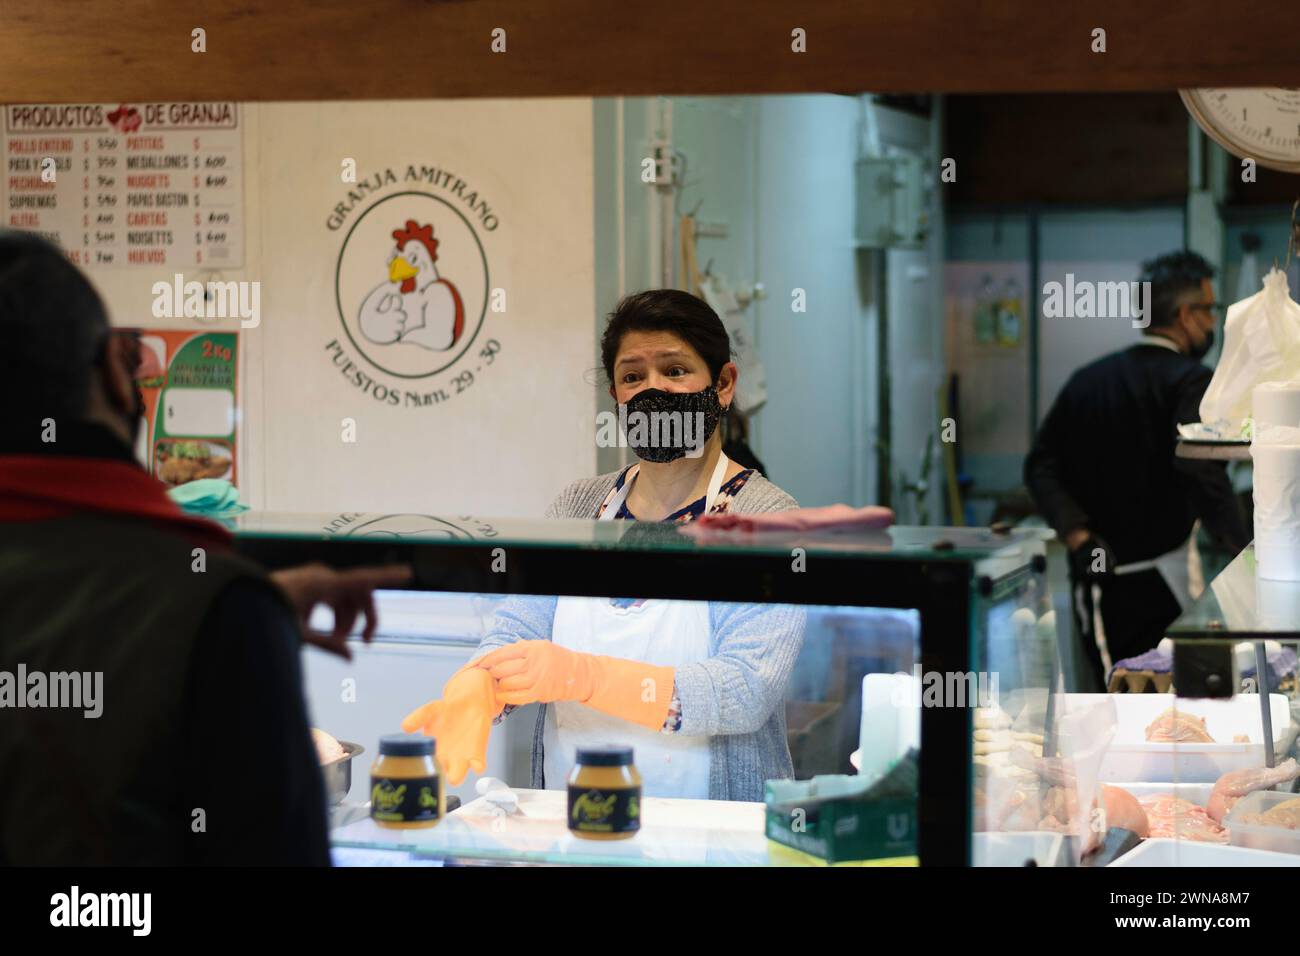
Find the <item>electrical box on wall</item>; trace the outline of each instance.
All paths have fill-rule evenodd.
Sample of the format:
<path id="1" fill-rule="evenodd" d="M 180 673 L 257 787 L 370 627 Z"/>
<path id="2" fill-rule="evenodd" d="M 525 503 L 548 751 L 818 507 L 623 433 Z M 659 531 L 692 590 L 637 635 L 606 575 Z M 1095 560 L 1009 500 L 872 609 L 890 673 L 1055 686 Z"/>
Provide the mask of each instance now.
<path id="1" fill-rule="evenodd" d="M 923 244 L 927 229 L 926 199 L 924 185 L 924 163 L 920 157 L 911 155 L 861 158 L 856 163 L 856 213 L 855 234 L 856 246 L 868 248 L 920 248 Z"/>

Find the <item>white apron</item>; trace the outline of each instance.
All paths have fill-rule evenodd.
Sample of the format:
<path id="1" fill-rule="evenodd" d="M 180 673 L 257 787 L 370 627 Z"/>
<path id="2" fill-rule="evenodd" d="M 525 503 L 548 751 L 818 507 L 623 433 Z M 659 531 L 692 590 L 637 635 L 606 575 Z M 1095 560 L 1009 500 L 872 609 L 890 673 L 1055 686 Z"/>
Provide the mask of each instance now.
<path id="1" fill-rule="evenodd" d="M 708 800 L 710 768 L 709 737 L 691 737 L 648 729 L 575 702 L 561 701 L 548 704 L 543 742 L 545 783 L 549 789 L 563 789 L 579 746 L 614 743 L 633 746 L 635 764 L 643 779 L 643 795 Z M 709 657 L 709 611 L 707 603 L 650 599 L 632 608 L 617 608 L 606 598 L 558 598 L 551 641 L 576 652 L 604 655 L 677 668 Z M 725 455 L 720 455 L 709 485 L 705 503 L 706 513 L 714 506 L 729 462 Z M 624 504 L 635 478 L 634 468 L 598 520 L 612 520 Z"/>
<path id="2" fill-rule="evenodd" d="M 1151 560 L 1132 563 L 1115 567 L 1113 573 L 1117 575 L 1125 575 L 1153 569 L 1157 571 L 1178 602 L 1181 612 L 1185 612 L 1204 590 L 1204 581 L 1199 553 L 1195 541 L 1199 522 L 1196 522 L 1189 536 L 1180 546 Z M 1102 597 L 1100 588 L 1094 584 L 1091 588 L 1093 615 L 1093 630 L 1102 659 L 1104 668 L 1107 674 L 1115 662 L 1110 657 L 1100 609 Z"/>
<path id="3" fill-rule="evenodd" d="M 1184 613 L 1204 588 L 1201 580 L 1199 555 L 1194 544 L 1196 532 L 1195 525 L 1192 532 L 1180 546 L 1152 560 L 1132 563 L 1115 567 L 1114 574 L 1123 575 L 1154 569 L 1158 572 L 1178 602 L 1181 609 Z"/>

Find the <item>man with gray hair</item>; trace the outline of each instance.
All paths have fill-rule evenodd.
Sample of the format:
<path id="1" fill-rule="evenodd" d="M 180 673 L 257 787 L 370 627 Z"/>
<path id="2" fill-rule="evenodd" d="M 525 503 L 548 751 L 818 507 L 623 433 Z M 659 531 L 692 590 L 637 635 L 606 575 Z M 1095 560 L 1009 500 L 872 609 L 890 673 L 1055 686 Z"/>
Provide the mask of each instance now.
<path id="1" fill-rule="evenodd" d="M 1073 584 L 1089 607 L 1092 584 L 1100 584 L 1102 625 L 1112 662 L 1153 649 L 1187 601 L 1188 542 L 1198 518 L 1219 545 L 1235 554 L 1250 540 L 1223 462 L 1176 458 L 1177 425 L 1199 421 L 1199 404 L 1213 374 L 1201 361 L 1213 343 L 1217 309 L 1212 284 L 1213 268 L 1202 256 L 1180 250 L 1145 263 L 1142 282 L 1150 282 L 1150 324 L 1134 345 L 1089 364 L 1072 375 L 1044 419 L 1024 467 L 1024 478 L 1036 504 L 1070 551 Z M 1093 640 L 1090 611 L 1079 621 L 1087 655 L 1104 687 L 1100 655 Z"/>

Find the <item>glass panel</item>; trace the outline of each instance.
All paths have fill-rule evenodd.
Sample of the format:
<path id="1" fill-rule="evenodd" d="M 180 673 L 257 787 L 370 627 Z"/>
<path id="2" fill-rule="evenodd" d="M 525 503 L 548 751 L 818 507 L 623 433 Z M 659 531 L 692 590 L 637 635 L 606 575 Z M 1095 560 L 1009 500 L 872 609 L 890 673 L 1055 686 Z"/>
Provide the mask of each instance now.
<path id="1" fill-rule="evenodd" d="M 565 630 L 564 644 L 577 648 L 600 634 L 575 631 L 575 620 L 620 624 L 624 639 L 645 642 L 637 658 L 652 662 L 666 642 L 694 641 L 699 659 L 710 658 L 709 681 L 715 689 L 708 700 L 681 699 L 684 723 L 693 707 L 709 707 L 713 738 L 655 734 L 578 704 L 551 705 L 539 726 L 534 707 L 504 715 L 491 736 L 488 773 L 501 773 L 518 798 L 518 810 L 505 814 L 464 784 L 457 789 L 466 802 L 431 829 L 398 830 L 381 827 L 367 817 L 368 781 L 380 735 L 397 732 L 391 715 L 422 705 L 423 699 L 392 702 L 394 682 L 382 681 L 386 694 L 337 707 L 338 685 L 332 671 L 307 674 L 312 715 L 325 715 L 331 735 L 366 747 L 353 770 L 352 787 L 333 810 L 335 847 L 403 851 L 430 858 L 623 865 L 804 865 L 832 861 L 916 862 L 920 706 L 920 615 L 915 611 L 826 606 L 758 605 L 588 597 L 567 599 L 562 611 L 555 598 L 439 593 L 402 596 L 409 603 L 402 626 L 410 639 L 428 645 L 430 656 L 447 641 L 465 648 L 448 668 L 454 670 L 475 654 L 478 643 L 522 636 L 521 621 L 547 635 Z M 644 782 L 640 833 L 626 841 L 590 840 L 572 835 L 566 824 L 567 794 L 563 788 L 576 744 L 593 735 L 631 745 Z M 732 790 L 753 794 L 745 801 L 708 799 L 715 760 L 723 760 Z M 500 761 L 500 752 L 530 754 L 540 745 L 547 789 L 533 789 L 533 760 Z M 793 779 L 763 781 L 746 749 L 759 748 L 758 767 L 792 767 Z M 358 655 L 354 673 L 360 688 L 372 687 L 366 656 Z M 429 666 L 407 657 L 407 669 Z"/>
<path id="2" fill-rule="evenodd" d="M 1259 579 L 1253 545 L 1244 550 L 1212 581 L 1198 600 L 1171 627 L 1179 693 L 1188 697 L 1166 695 L 1137 749 L 1149 751 L 1140 782 L 1130 786 L 1146 810 L 1152 837 L 1140 855 L 1171 865 L 1243 865 L 1240 848 L 1280 852 L 1289 856 L 1245 858 L 1248 865 L 1300 865 L 1300 844 L 1294 840 L 1300 783 L 1294 752 L 1297 730 L 1297 634 L 1300 630 L 1300 583 Z M 1233 697 L 1189 695 L 1218 693 L 1227 686 Z"/>
<path id="3" fill-rule="evenodd" d="M 467 516 L 363 513 L 301 513 L 249 511 L 225 522 L 238 537 L 323 540 L 342 539 L 368 539 L 414 544 L 459 545 L 489 541 L 500 546 L 673 551 L 699 551 L 757 554 L 787 553 L 794 543 L 812 553 L 915 559 L 978 560 L 996 558 L 1022 559 L 1021 543 L 1042 539 L 1042 530 L 1030 529 L 998 534 L 983 528 L 893 527 L 882 531 L 818 533 L 765 531 L 760 537 L 731 531 L 702 532 L 687 525 L 626 521 L 496 519 Z"/>
<path id="4" fill-rule="evenodd" d="M 1296 634 L 1288 634 L 1289 640 L 1238 641 L 1243 632 L 1266 630 L 1279 624 L 1270 598 L 1295 586 L 1253 578 L 1253 554 L 1244 554 L 1232 563 L 1233 574 L 1217 597 L 1221 606 L 1230 608 L 1231 635 L 1216 639 L 1182 640 L 1175 649 L 1176 669 L 1188 675 L 1183 684 L 1203 693 L 1212 676 L 1220 676 L 1235 693 L 1230 697 L 1178 697 L 1147 730 L 1147 740 L 1174 738 L 1165 748 L 1170 752 L 1173 786 L 1166 788 L 1181 802 L 1147 808 L 1154 843 L 1169 841 L 1171 845 L 1146 849 L 1145 854 L 1163 852 L 1174 865 L 1300 865 L 1300 845 L 1294 839 L 1300 772 L 1293 757 L 1296 737 Z M 1243 582 L 1253 582 L 1257 601 L 1250 617 L 1230 597 L 1249 593 Z M 1278 857 L 1250 857 L 1241 848 L 1292 854 Z"/>
<path id="5" fill-rule="evenodd" d="M 972 654 L 980 694 L 973 718 L 972 862 L 978 866 L 1062 865 L 1077 860 L 1077 848 L 1070 835 L 1080 827 L 1078 775 L 1094 780 L 1096 771 L 1089 765 L 1076 775 L 1075 758 L 1091 756 L 1081 751 L 1080 717 L 1066 713 L 1059 675 L 1055 615 L 1043 578 L 1024 569 L 1003 578 L 976 602 Z"/>
<path id="6" fill-rule="evenodd" d="M 1254 636 L 1283 637 L 1300 632 L 1300 582 L 1271 581 L 1257 577 L 1254 545 L 1245 549 L 1212 581 L 1198 600 L 1167 631 L 1171 637 L 1231 638 L 1237 640 Z"/>

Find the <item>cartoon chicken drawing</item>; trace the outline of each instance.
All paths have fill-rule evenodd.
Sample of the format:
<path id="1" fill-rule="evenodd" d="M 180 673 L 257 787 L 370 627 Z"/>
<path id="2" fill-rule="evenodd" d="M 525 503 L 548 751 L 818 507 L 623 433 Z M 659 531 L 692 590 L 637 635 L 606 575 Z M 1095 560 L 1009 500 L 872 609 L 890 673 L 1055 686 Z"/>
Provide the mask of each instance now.
<path id="1" fill-rule="evenodd" d="M 432 224 L 420 225 L 414 220 L 407 220 L 404 228 L 392 232 L 395 244 L 388 257 L 388 278 L 367 295 L 360 308 L 359 325 L 366 338 L 378 344 L 410 344 L 434 351 L 445 351 L 456 345 L 464 330 L 464 312 L 462 299 L 454 284 L 439 276 L 436 268 L 438 240 L 434 239 Z"/>

